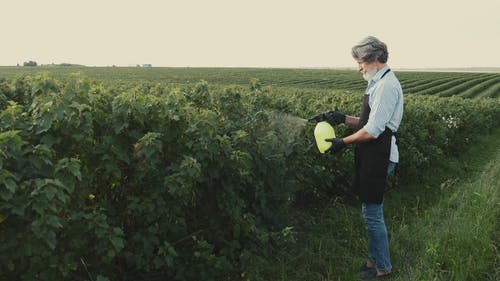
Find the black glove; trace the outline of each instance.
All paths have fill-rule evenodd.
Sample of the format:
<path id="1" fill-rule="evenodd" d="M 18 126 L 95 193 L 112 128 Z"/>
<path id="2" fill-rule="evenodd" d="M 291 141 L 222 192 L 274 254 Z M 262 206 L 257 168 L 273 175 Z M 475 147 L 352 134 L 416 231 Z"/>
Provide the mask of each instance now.
<path id="1" fill-rule="evenodd" d="M 346 146 L 342 138 L 328 138 L 324 141 L 332 142 L 332 146 L 324 152 L 330 152 L 333 154 L 340 153 Z"/>
<path id="2" fill-rule="evenodd" d="M 343 114 L 337 111 L 330 111 L 324 114 L 328 123 L 330 123 L 330 125 L 334 126 L 336 125 L 345 123 L 346 116 Z"/>
<path id="3" fill-rule="evenodd" d="M 326 120 L 326 116 L 325 113 L 322 113 L 320 114 L 308 119 L 308 121 L 313 122 L 321 122 Z"/>
<path id="4" fill-rule="evenodd" d="M 328 111 L 330 112 L 322 113 L 309 119 L 309 121 L 314 121 L 319 122 L 324 121 L 326 120 L 330 125 L 334 126 L 340 124 L 345 123 L 345 115 L 337 111 Z"/>

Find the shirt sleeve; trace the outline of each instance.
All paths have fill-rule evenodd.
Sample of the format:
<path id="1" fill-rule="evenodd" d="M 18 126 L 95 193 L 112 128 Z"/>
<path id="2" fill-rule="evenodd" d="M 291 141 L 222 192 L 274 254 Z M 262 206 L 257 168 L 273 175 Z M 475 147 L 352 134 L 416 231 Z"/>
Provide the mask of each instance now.
<path id="1" fill-rule="evenodd" d="M 384 132 L 388 122 L 390 121 L 393 114 L 395 110 L 398 99 L 398 93 L 397 88 L 386 80 L 387 81 L 379 81 L 381 82 L 375 90 L 374 88 L 374 99 L 372 104 L 368 122 L 364 127 L 367 132 L 368 133 L 376 138 L 383 132 Z"/>

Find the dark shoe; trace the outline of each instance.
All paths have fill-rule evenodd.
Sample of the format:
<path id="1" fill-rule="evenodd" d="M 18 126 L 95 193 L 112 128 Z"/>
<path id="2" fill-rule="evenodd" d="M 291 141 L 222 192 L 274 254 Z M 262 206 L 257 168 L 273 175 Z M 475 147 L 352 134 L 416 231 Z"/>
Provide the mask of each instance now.
<path id="1" fill-rule="evenodd" d="M 388 279 L 392 277 L 392 273 L 388 273 L 383 275 L 377 276 L 377 270 L 374 268 L 373 268 L 361 272 L 360 275 L 359 275 L 361 279 L 366 280 L 375 280 Z"/>
<path id="2" fill-rule="evenodd" d="M 367 262 L 364 262 L 360 267 L 360 272 L 366 271 L 374 269 L 373 267 L 369 267 L 367 266 Z"/>

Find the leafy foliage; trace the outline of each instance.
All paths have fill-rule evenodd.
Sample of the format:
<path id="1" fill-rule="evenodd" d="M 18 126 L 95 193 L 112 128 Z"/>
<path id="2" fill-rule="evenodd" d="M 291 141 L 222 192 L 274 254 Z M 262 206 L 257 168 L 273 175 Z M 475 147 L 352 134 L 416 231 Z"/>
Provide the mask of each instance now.
<path id="1" fill-rule="evenodd" d="M 302 119 L 333 108 L 355 116 L 360 108 L 360 98 L 344 91 L 294 90 L 264 86 L 257 80 L 252 80 L 249 86 L 214 87 L 205 81 L 181 87 L 148 83 L 120 83 L 105 85 L 77 75 L 64 80 L 56 80 L 46 74 L 0 82 L 0 213 L 7 218 L 0 223 L 0 280 L 50 280 L 85 279 L 90 276 L 96 280 L 229 280 L 258 275 L 253 270 L 280 241 L 287 238 L 290 207 L 336 196 L 349 196 L 352 154 L 349 150 L 341 156 L 323 156 L 317 153 L 311 137 L 313 128 Z M 475 134 L 485 133 L 498 126 L 499 101 L 494 99 L 473 99 L 416 96 L 408 99 L 402 129 L 402 178 L 411 179 L 444 153 L 459 153 L 472 142 Z M 338 135 L 349 133 L 347 128 L 339 127 Z"/>

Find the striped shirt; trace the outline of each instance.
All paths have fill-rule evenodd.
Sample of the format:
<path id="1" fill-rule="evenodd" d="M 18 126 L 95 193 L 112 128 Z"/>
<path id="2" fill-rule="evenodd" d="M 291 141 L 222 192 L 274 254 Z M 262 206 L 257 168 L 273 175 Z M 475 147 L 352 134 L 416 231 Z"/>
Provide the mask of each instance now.
<path id="1" fill-rule="evenodd" d="M 399 81 L 393 72 L 391 71 L 386 74 L 382 80 L 381 77 L 388 69 L 387 65 L 379 70 L 369 82 L 369 86 L 366 93 L 369 97 L 369 104 L 371 109 L 368 122 L 363 128 L 371 135 L 377 138 L 385 129 L 387 127 L 394 132 L 397 132 L 401 122 L 403 114 L 403 92 Z M 399 155 L 398 148 L 396 144 L 396 140 L 394 136 L 392 136 L 391 144 L 390 161 L 396 163 L 399 161 Z"/>

